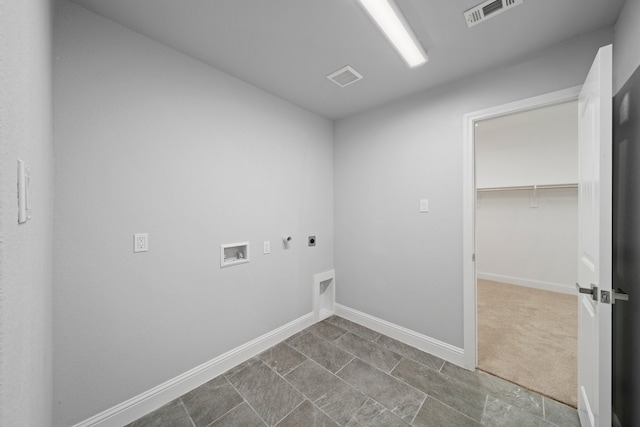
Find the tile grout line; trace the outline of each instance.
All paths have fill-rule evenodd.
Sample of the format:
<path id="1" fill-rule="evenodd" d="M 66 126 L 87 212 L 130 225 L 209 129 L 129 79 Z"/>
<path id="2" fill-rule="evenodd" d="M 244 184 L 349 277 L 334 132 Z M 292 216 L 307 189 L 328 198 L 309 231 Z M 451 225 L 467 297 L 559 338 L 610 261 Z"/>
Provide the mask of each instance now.
<path id="1" fill-rule="evenodd" d="M 250 403 L 246 398 L 226 376 L 225 375 L 225 380 L 227 381 L 243 400 L 243 402 L 247 404 L 254 412 L 263 423 L 267 426 L 270 424 L 266 422 L 258 412 Z M 221 418 L 220 416 L 219 418 L 213 421 L 209 426 L 214 422 L 215 422 Z M 244 368 L 241 371 L 245 369 L 250 368 L 248 366 Z M 240 407 L 240 404 L 236 406 L 236 409 L 239 405 Z"/>
<path id="2" fill-rule="evenodd" d="M 368 341 L 376 343 L 376 341 L 383 335 L 367 327 L 361 325 L 355 322 L 353 322 L 347 319 L 343 318 L 342 319 L 348 322 L 363 328 L 371 331 L 375 333 L 376 335 L 375 339 L 369 339 L 362 336 L 351 329 L 347 328 L 345 328 L 335 323 L 330 321 L 329 319 L 334 316 L 340 318 L 342 318 L 338 316 L 334 315 L 322 321 L 327 321 L 327 322 L 332 324 L 332 325 L 351 333 L 359 337 Z"/>
<path id="3" fill-rule="evenodd" d="M 400 359 L 398 361 L 392 368 L 389 372 L 389 374 L 390 376 L 392 371 L 393 372 L 403 360 L 408 359 L 404 356 L 400 355 Z"/>
<path id="4" fill-rule="evenodd" d="M 456 409 L 452 407 L 448 404 L 438 399 L 434 396 L 413 386 L 402 379 L 392 375 L 392 377 L 425 394 L 425 402 L 427 397 L 430 397 L 436 401 L 446 406 L 452 410 L 460 414 L 465 417 L 470 419 L 476 422 L 482 422 L 476 420 Z M 436 370 L 411 359 L 409 359 L 425 368 L 452 380 L 464 386 L 467 386 L 477 391 L 482 391 L 471 385 L 462 381 L 456 379 L 444 373 L 439 370 Z M 486 405 L 486 402 L 488 398 L 488 393 L 484 393 L 485 395 L 485 403 L 483 407 L 483 416 Z M 441 368 L 443 367 L 446 362 L 445 360 Z"/>
<path id="5" fill-rule="evenodd" d="M 182 399 L 182 396 L 177 399 L 179 400 L 181 405 L 185 411 L 193 427 L 197 427 L 187 408 Z"/>
<path id="6" fill-rule="evenodd" d="M 231 409 L 212 421 L 204 427 L 208 427 L 210 426 L 228 414 L 233 411 L 244 403 L 247 403 L 243 396 L 239 394 L 243 401 L 241 402 L 237 405 L 232 408 Z M 195 422 L 193 427 L 198 427 L 196 426 L 195 426 Z"/>
<path id="7" fill-rule="evenodd" d="M 314 332 L 307 332 L 313 335 L 317 338 L 331 345 L 337 349 L 341 351 L 342 351 L 348 355 L 352 356 L 352 359 L 351 359 L 343 366 L 337 371 L 335 372 L 338 372 L 344 368 L 344 366 L 348 365 L 353 359 L 357 357 L 348 351 L 334 344 L 333 342 L 326 339 L 313 333 Z M 291 348 L 309 359 L 314 361 L 311 356 L 309 356 L 296 348 L 292 346 L 291 347 Z M 319 365 L 328 370 L 330 370 L 321 365 Z M 344 335 L 347 333 L 343 334 Z"/>
<path id="8" fill-rule="evenodd" d="M 347 421 L 345 425 L 348 425 L 358 414 L 364 407 L 369 399 L 376 401 L 372 399 L 369 396 L 365 395 L 366 399 L 354 413 L 351 418 Z M 363 394 L 365 394 L 361 392 L 354 387 L 354 389 Z"/>
<path id="9" fill-rule="evenodd" d="M 281 374 L 274 370 L 274 372 L 278 375 L 288 384 L 303 396 L 303 401 L 281 419 L 276 425 L 281 422 L 291 413 L 301 405 L 307 400 L 315 407 L 337 424 L 341 425 L 335 420 L 321 408 L 308 396 L 289 381 Z M 358 390 L 352 386 L 324 367 L 311 358 L 307 357 L 307 359 L 299 364 L 288 372 L 289 373 L 301 366 L 305 362 L 308 360 L 313 363 L 324 369 L 341 381 L 353 388 L 354 390 Z M 265 363 L 265 365 L 273 370 L 272 368 Z"/>
<path id="10" fill-rule="evenodd" d="M 319 410 L 326 415 L 335 422 L 329 415 L 316 405 L 314 401 L 284 377 L 288 374 L 292 372 L 299 367 L 308 360 L 315 363 L 323 369 L 327 370 L 331 374 L 335 376 L 332 372 L 325 368 L 314 360 L 304 354 L 296 349 L 290 346 L 294 350 L 303 355 L 307 359 L 302 362 L 298 364 L 293 368 L 288 371 L 287 374 L 282 374 L 277 371 L 267 364 L 266 362 L 262 361 L 266 367 L 270 369 L 285 382 L 289 385 L 300 394 L 303 398 L 302 402 L 293 409 L 279 420 L 275 425 L 279 424 L 283 420 L 307 400 Z"/>
<path id="11" fill-rule="evenodd" d="M 422 409 L 429 395 L 425 393 L 425 395 L 418 409 L 412 418 L 410 423 L 409 424 L 413 425 L 416 418 Z"/>
<path id="12" fill-rule="evenodd" d="M 504 382 L 520 390 L 524 390 L 540 397 L 542 416 L 532 412 L 518 405 L 506 402 L 504 399 L 493 396 L 493 398 L 502 402 L 506 403 L 520 411 L 522 411 L 535 417 L 545 421 L 544 410 L 544 396 L 532 390 L 527 389 L 521 386 L 477 369 L 469 372 L 485 374 Z M 445 362 L 439 372 L 444 376 L 457 383 L 470 388 L 481 393 L 486 393 L 488 398 L 492 393 L 488 387 L 482 387 L 452 376 L 442 371 L 447 362 Z"/>
<path id="13" fill-rule="evenodd" d="M 264 365 L 271 370 L 285 382 L 300 394 L 303 398 L 302 402 L 301 402 L 294 408 L 288 413 L 283 416 L 274 426 L 276 426 L 281 423 L 284 419 L 294 411 L 301 405 L 303 404 L 305 400 L 309 400 L 314 406 L 316 406 L 312 400 L 308 397 L 300 390 L 288 381 L 284 376 L 286 374 L 282 374 L 277 371 L 270 366 L 265 362 L 263 361 Z M 304 356 L 306 360 L 298 364 L 293 368 L 288 371 L 287 374 L 293 372 L 293 371 L 299 367 L 305 362 L 312 359 L 300 352 L 295 348 L 291 347 L 293 349 Z"/>
<path id="14" fill-rule="evenodd" d="M 482 425 L 482 421 L 484 418 L 486 413 L 487 403 L 488 403 L 489 395 L 487 394 L 485 398 L 485 402 L 484 404 L 482 413 L 480 422 Z"/>
<path id="15" fill-rule="evenodd" d="M 260 358 L 260 355 L 264 353 L 264 351 L 255 357 L 262 361 L 265 365 L 273 370 L 277 374 L 284 378 L 284 376 L 290 373 L 302 364 L 304 361 L 296 365 L 291 368 L 286 372 L 281 374 L 270 366 L 266 361 Z M 286 344 L 284 341 L 280 343 L 283 344 L 290 348 L 292 350 L 299 354 L 307 359 L 309 359 L 308 357 L 287 343 Z"/>
<path id="16" fill-rule="evenodd" d="M 406 382 L 400 378 L 397 377 L 378 368 L 373 365 L 369 364 L 361 359 L 357 357 L 353 359 L 357 359 L 363 363 L 380 372 L 384 375 L 388 376 L 393 379 L 424 395 L 426 398 L 427 393 Z M 397 416 L 391 409 L 356 388 L 359 391 L 369 397 L 373 400 L 379 403 L 384 407 Z M 402 419 L 399 415 L 398 417 Z"/>
<path id="17" fill-rule="evenodd" d="M 285 419 L 299 407 L 306 401 L 304 400 L 309 400 L 305 398 L 289 412 L 287 413 L 272 426 L 276 427 L 279 424 Z"/>
<path id="18" fill-rule="evenodd" d="M 402 355 L 397 353 L 391 349 L 378 343 L 364 338 L 352 332 L 348 331 L 346 333 L 350 333 L 356 337 L 377 345 L 381 347 L 384 350 L 386 350 L 401 358 L 387 373 L 389 373 L 401 362 L 399 361 L 406 357 Z M 318 338 L 323 339 L 330 344 L 352 356 L 361 360 L 369 365 L 374 366 L 374 365 L 370 363 L 365 361 L 356 355 L 352 353 L 346 349 L 335 344 L 331 341 L 329 341 L 321 337 Z M 345 332 L 340 338 L 346 334 Z"/>
<path id="19" fill-rule="evenodd" d="M 390 347 L 379 342 L 382 337 L 384 336 L 392 340 L 432 357 L 441 360 L 441 366 L 436 371 L 441 371 L 447 361 L 432 354 L 409 345 L 390 337 L 353 322 L 351 322 L 371 331 L 377 334 L 376 338 L 372 340 L 365 338 L 351 330 L 347 330 L 325 319 L 324 321 L 328 321 L 330 324 L 346 331 L 343 335 L 332 341 L 326 339 L 317 335 L 320 338 L 324 339 L 332 344 L 347 333 L 351 333 L 352 335 L 377 345 L 381 347 L 382 349 L 387 350 L 401 357 L 415 362 L 423 366 L 436 370 L 430 366 L 418 360 L 418 358 L 411 356 L 407 356 Z M 397 365 L 396 365 L 388 372 L 391 372 Z M 343 350 L 349 352 L 341 347 L 337 347 Z"/>
<path id="20" fill-rule="evenodd" d="M 334 343 L 340 339 L 341 338 L 349 332 L 347 331 L 345 331 L 345 332 L 335 339 L 331 341 L 327 340 L 329 343 L 330 341 L 330 343 L 335 345 Z M 321 336 L 320 338 L 322 338 Z"/>
<path id="21" fill-rule="evenodd" d="M 354 356 L 354 357 L 339 370 L 335 374 L 311 358 L 307 358 L 310 362 L 315 364 L 322 369 L 325 370 L 352 389 L 363 395 L 365 397 L 365 401 L 358 409 L 350 419 L 349 421 L 355 417 L 360 410 L 365 405 L 367 400 L 375 402 L 398 418 L 403 419 L 396 414 L 388 407 L 362 391 L 358 388 L 337 375 L 337 374 L 354 360 L 357 359 L 370 366 L 375 369 L 377 369 L 381 372 L 389 375 L 391 374 L 386 373 Z M 315 402 L 304 393 L 292 384 L 285 378 L 282 378 L 286 381 L 322 412 L 339 425 L 341 425 L 319 407 L 315 403 Z M 296 367 L 297 368 L 305 362 L 303 362 Z M 426 400 L 426 393 L 419 391 L 425 395 Z M 408 384 L 407 385 L 414 388 Z"/>
<path id="22" fill-rule="evenodd" d="M 476 420 L 470 416 L 453 407 L 447 403 L 442 401 L 438 399 L 434 396 L 430 394 L 427 393 L 427 398 L 431 398 L 437 402 L 445 406 L 455 412 L 466 418 L 475 422 L 480 423 L 481 421 Z M 485 398 L 485 406 L 489 395 L 487 394 Z M 484 405 L 483 407 L 483 414 L 484 412 Z"/>

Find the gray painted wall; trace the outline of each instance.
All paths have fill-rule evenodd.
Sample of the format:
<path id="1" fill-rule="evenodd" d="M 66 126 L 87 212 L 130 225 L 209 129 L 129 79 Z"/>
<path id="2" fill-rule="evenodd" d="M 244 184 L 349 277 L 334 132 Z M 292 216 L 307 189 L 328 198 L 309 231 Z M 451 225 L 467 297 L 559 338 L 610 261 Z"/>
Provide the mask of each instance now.
<path id="1" fill-rule="evenodd" d="M 413 96 L 390 105 L 336 122 L 335 135 L 335 266 L 338 279 L 337 299 L 340 303 L 458 347 L 463 347 L 462 216 L 462 121 L 463 114 L 582 84 L 599 46 L 612 43 L 613 29 L 607 29 L 588 36 L 559 45 L 526 60 L 497 68 L 478 76 Z M 418 213 L 420 198 L 429 198 L 429 214 Z"/>
<path id="2" fill-rule="evenodd" d="M 48 0 L 0 0 L 0 150 L 0 269 L 0 426 L 51 426 L 52 353 L 51 334 L 52 240 L 53 218 L 53 153 L 51 112 L 51 7 Z M 20 226 L 17 221 L 18 215 L 16 195 L 17 159 L 22 159 L 31 169 L 33 177 L 31 191 L 32 220 Z"/>
<path id="3" fill-rule="evenodd" d="M 621 13 L 615 28 L 614 51 L 614 89 L 617 93 L 614 98 L 614 166 L 613 285 L 629 294 L 629 301 L 616 304 L 613 309 L 613 410 L 622 426 L 640 425 L 640 408 L 637 403 L 640 399 L 640 322 L 640 205 L 640 174 L 638 170 L 640 159 L 640 52 L 637 45 L 640 40 L 640 0 L 628 0 Z"/>
<path id="4" fill-rule="evenodd" d="M 55 426 L 68 426 L 103 411 L 311 311 L 312 275 L 333 268 L 333 123 L 290 104 L 66 1 L 57 3 L 54 30 L 54 69 L 56 180 L 54 270 Z M 220 269 L 219 244 L 251 241 L 251 263 Z M 133 254 L 133 233 L 149 232 L 149 252 Z M 285 233 L 294 237 L 290 248 L 284 251 L 280 240 Z M 317 246 L 311 249 L 305 244 L 307 235 L 317 235 Z M 270 239 L 273 253 L 262 255 L 262 242 Z"/>

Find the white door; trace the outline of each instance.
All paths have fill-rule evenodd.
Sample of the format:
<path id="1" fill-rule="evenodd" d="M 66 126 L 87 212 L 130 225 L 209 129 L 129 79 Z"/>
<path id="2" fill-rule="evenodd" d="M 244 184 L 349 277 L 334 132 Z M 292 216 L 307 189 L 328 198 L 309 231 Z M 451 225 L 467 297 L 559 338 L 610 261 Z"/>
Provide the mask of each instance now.
<path id="1" fill-rule="evenodd" d="M 611 426 L 611 305 L 606 301 L 611 292 L 612 202 L 612 45 L 600 48 L 579 96 L 579 258 L 578 275 L 580 292 L 578 300 L 578 344 L 578 410 L 582 426 Z"/>

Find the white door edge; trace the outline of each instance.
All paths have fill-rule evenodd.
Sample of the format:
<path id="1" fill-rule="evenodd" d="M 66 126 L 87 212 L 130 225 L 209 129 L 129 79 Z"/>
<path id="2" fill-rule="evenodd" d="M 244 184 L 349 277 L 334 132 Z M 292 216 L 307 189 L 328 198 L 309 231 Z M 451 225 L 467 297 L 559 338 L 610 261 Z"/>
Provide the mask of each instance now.
<path id="1" fill-rule="evenodd" d="M 612 305 L 601 300 L 602 293 L 612 291 L 612 101 L 613 97 L 612 84 L 612 44 L 600 48 L 586 79 L 579 97 L 579 135 L 580 157 L 579 196 L 579 232 L 578 281 L 583 288 L 593 283 L 599 288 L 594 299 L 584 294 L 579 294 L 578 313 L 578 382 L 579 389 L 578 412 L 582 425 L 596 427 L 611 426 L 611 394 L 612 344 L 611 321 Z"/>
<path id="2" fill-rule="evenodd" d="M 463 117 L 463 277 L 463 303 L 464 367 L 468 369 L 475 369 L 477 365 L 477 324 L 476 301 L 476 264 L 474 260 L 475 248 L 475 218 L 476 196 L 474 143 L 474 130 L 476 122 L 509 114 L 576 100 L 580 92 L 581 86 L 574 87 L 537 96 L 466 114 Z"/>

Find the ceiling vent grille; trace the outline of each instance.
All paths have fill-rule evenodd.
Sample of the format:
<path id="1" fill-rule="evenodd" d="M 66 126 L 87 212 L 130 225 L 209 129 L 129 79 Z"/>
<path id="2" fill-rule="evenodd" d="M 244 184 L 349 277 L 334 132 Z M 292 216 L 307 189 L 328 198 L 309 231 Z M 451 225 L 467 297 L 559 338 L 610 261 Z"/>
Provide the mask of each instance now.
<path id="1" fill-rule="evenodd" d="M 523 3 L 524 0 L 488 0 L 464 12 L 465 19 L 469 28 L 470 28 L 488 19 L 498 15 L 503 12 Z"/>
<path id="2" fill-rule="evenodd" d="M 342 68 L 327 76 L 328 79 L 337 85 L 341 87 L 345 87 L 363 78 L 364 77 L 357 72 L 350 66 L 346 66 Z"/>

